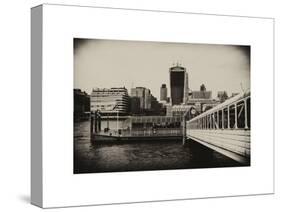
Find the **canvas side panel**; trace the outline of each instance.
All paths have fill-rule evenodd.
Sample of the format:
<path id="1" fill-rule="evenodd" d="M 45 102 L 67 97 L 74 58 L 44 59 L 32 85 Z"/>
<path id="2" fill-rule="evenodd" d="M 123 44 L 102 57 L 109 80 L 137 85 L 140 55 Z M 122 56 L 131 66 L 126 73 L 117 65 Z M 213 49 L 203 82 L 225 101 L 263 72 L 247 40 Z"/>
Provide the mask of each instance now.
<path id="1" fill-rule="evenodd" d="M 42 46 L 43 32 L 42 28 L 43 22 L 43 9 L 42 5 L 31 9 L 31 203 L 37 206 L 42 207 L 43 194 L 42 187 L 42 171 L 43 167 L 42 166 Z"/>

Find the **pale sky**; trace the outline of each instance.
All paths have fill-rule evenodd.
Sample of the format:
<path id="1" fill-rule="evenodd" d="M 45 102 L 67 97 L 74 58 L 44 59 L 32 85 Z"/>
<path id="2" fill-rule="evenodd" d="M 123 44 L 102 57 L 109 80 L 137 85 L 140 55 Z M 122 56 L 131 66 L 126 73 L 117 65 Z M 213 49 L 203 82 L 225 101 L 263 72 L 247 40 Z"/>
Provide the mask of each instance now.
<path id="1" fill-rule="evenodd" d="M 139 86 L 149 88 L 154 96 L 159 100 L 161 84 L 165 83 L 168 88 L 168 96 L 170 96 L 169 69 L 174 63 L 178 62 L 185 67 L 189 75 L 189 89 L 198 91 L 201 84 L 205 84 L 207 90 L 212 90 L 212 97 L 216 98 L 218 91 L 227 91 L 229 97 L 233 92 L 242 92 L 241 85 L 244 90 L 250 88 L 250 46 L 225 45 L 203 44 L 175 43 L 134 41 L 75 39 L 74 46 L 74 88 L 79 88 L 90 94 L 93 87 L 106 88 L 126 86 L 130 95 L 131 88 Z"/>

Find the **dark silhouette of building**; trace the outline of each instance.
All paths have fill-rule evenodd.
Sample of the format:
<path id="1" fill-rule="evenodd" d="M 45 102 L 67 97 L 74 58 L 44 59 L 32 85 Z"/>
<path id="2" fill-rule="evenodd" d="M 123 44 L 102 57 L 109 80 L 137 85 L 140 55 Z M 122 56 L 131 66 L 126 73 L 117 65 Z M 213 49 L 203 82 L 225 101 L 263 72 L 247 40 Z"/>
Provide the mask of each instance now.
<path id="1" fill-rule="evenodd" d="M 158 98 L 155 98 L 152 94 L 151 96 L 151 113 L 149 114 L 154 115 L 165 115 L 166 113 L 166 108 L 162 105 L 164 104 L 159 103 L 157 99 Z"/>
<path id="2" fill-rule="evenodd" d="M 148 89 L 144 87 L 137 87 L 131 89 L 131 114 L 134 115 L 156 115 L 165 114 L 165 110 L 163 113 L 164 108 L 163 110 L 162 104 L 158 102 L 156 98 L 152 95 L 150 89 Z"/>
<path id="3" fill-rule="evenodd" d="M 139 114 L 141 113 L 140 102 L 140 98 L 138 97 L 130 97 L 130 112 L 133 114 Z"/>
<path id="4" fill-rule="evenodd" d="M 206 91 L 206 88 L 204 84 L 203 83 L 200 87 L 200 91 Z"/>
<path id="5" fill-rule="evenodd" d="M 160 101 L 167 101 L 167 89 L 166 84 L 162 84 L 162 85 L 160 89 Z"/>
<path id="6" fill-rule="evenodd" d="M 170 103 L 170 97 L 167 97 L 167 103 Z"/>
<path id="7" fill-rule="evenodd" d="M 131 96 L 134 97 L 138 97 L 140 101 L 140 109 L 141 111 L 146 110 L 151 108 L 151 94 L 150 90 L 144 87 L 135 87 L 137 88 L 132 88 L 131 91 Z"/>
<path id="8" fill-rule="evenodd" d="M 176 66 L 171 67 L 169 71 L 170 73 L 170 79 L 171 97 L 171 101 L 172 105 L 179 105 L 183 103 L 185 104 L 188 100 L 189 87 L 188 82 L 188 75 L 186 71 L 186 68 L 183 67 L 178 64 L 174 65 Z"/>
<path id="9" fill-rule="evenodd" d="M 228 95 L 226 91 L 218 91 L 217 96 L 220 102 L 224 102 L 227 98 L 228 100 Z"/>
<path id="10" fill-rule="evenodd" d="M 85 92 L 81 91 L 81 89 L 74 89 L 74 94 L 73 92 L 74 98 L 74 120 L 78 121 L 79 120 L 84 117 L 84 116 L 86 112 L 90 112 L 90 96 Z"/>

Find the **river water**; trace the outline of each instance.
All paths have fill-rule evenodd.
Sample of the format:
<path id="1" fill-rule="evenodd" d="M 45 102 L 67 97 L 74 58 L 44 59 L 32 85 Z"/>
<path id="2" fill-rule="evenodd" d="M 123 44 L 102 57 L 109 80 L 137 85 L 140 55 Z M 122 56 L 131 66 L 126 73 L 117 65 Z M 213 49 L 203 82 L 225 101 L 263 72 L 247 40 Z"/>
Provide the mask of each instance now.
<path id="1" fill-rule="evenodd" d="M 182 145 L 182 141 L 167 141 L 163 142 L 159 141 L 140 142 L 117 144 L 93 144 L 90 140 L 90 125 L 89 121 L 74 123 L 74 174 L 83 173 L 114 172 L 125 171 L 165 170 L 174 169 L 204 168 L 225 167 L 242 166 L 239 163 L 196 142 L 192 141 L 188 141 L 186 145 Z"/>

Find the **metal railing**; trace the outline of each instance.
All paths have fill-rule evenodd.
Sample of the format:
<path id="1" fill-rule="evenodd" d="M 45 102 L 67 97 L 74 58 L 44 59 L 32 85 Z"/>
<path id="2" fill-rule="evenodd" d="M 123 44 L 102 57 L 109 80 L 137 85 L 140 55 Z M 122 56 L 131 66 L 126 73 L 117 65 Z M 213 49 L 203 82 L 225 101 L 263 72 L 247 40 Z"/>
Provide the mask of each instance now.
<path id="1" fill-rule="evenodd" d="M 169 128 L 171 129 L 164 128 L 166 129 L 160 128 L 156 128 L 154 129 L 141 129 L 125 130 L 121 130 L 121 136 L 129 136 L 140 137 L 153 136 L 157 137 L 158 136 L 181 136 L 182 134 L 182 129 L 180 128 Z"/>
<path id="2" fill-rule="evenodd" d="M 152 128 L 148 129 L 120 129 L 119 131 L 115 130 L 110 130 L 106 132 L 102 132 L 102 131 L 97 134 L 101 135 L 113 136 L 130 137 L 148 137 L 169 136 L 182 136 L 182 128 L 157 128 L 151 129 Z"/>

